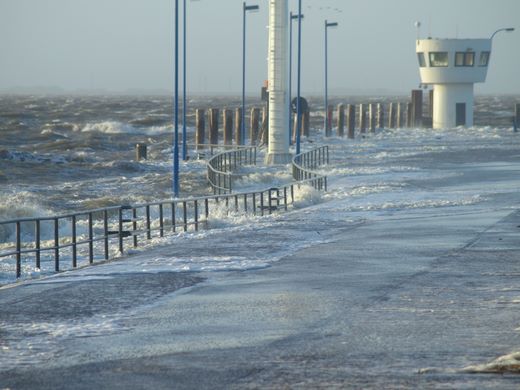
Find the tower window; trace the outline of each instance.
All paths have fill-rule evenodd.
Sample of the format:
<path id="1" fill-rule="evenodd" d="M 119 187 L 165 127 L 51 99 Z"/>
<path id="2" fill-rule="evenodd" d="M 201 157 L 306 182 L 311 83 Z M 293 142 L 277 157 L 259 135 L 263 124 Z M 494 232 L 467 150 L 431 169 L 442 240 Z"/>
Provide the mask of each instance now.
<path id="1" fill-rule="evenodd" d="M 426 67 L 426 61 L 425 56 L 423 52 L 419 52 L 418 54 L 417 52 L 419 64 L 420 67 Z"/>
<path id="2" fill-rule="evenodd" d="M 431 52 L 429 53 L 430 65 L 432 67 L 447 67 L 449 64 L 448 56 L 448 52 Z"/>
<path id="3" fill-rule="evenodd" d="M 483 51 L 485 52 L 481 52 L 480 57 L 479 66 L 485 67 L 488 66 L 489 63 L 490 53 L 489 51 Z"/>
<path id="4" fill-rule="evenodd" d="M 466 51 L 468 52 L 456 52 L 455 59 L 455 66 L 458 67 L 473 67 L 474 65 L 475 53 L 470 51 Z"/>

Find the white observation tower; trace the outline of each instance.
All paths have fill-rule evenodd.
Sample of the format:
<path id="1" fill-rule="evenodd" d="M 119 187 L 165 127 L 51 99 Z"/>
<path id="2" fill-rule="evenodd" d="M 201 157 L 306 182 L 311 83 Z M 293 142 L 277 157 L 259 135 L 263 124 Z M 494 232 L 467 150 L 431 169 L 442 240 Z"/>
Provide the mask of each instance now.
<path id="1" fill-rule="evenodd" d="M 474 83 L 485 82 L 490 59 L 493 36 L 500 31 L 513 31 L 513 28 L 497 30 L 489 39 L 417 39 L 416 48 L 420 69 L 421 81 L 423 85 L 433 85 L 433 129 L 450 128 L 458 126 L 473 127 L 474 97 Z"/>

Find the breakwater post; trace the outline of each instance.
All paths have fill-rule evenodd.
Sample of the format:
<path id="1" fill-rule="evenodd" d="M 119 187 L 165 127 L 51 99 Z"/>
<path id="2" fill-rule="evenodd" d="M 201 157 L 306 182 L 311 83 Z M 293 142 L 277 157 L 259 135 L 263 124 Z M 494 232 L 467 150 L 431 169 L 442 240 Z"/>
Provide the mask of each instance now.
<path id="1" fill-rule="evenodd" d="M 399 102 L 400 103 L 397 103 L 396 122 L 396 127 L 398 128 L 402 128 L 403 126 L 403 104 Z"/>
<path id="2" fill-rule="evenodd" d="M 413 104 L 411 103 L 407 103 L 407 127 L 410 128 L 412 127 L 413 119 Z"/>
<path id="3" fill-rule="evenodd" d="M 235 113 L 235 144 L 238 145 L 242 145 L 242 144 L 244 140 L 242 140 L 242 108 L 236 108 Z"/>
<path id="4" fill-rule="evenodd" d="M 347 114 L 348 134 L 348 138 L 350 139 L 354 139 L 355 137 L 355 125 L 356 121 L 355 112 L 355 105 L 351 104 L 348 104 L 347 109 Z"/>
<path id="5" fill-rule="evenodd" d="M 262 124 L 261 128 L 262 128 L 261 132 L 262 134 L 261 139 L 261 143 L 267 145 L 269 141 L 269 133 L 268 129 L 269 115 L 269 111 L 267 106 L 264 106 L 262 110 Z"/>
<path id="6" fill-rule="evenodd" d="M 330 137 L 331 135 L 332 125 L 333 111 L 332 106 L 327 106 L 325 111 L 325 115 L 327 115 L 327 120 L 325 121 L 326 125 L 325 134 L 326 137 Z"/>
<path id="7" fill-rule="evenodd" d="M 233 139 L 232 135 L 233 131 L 233 114 L 232 110 L 228 109 L 224 109 L 223 114 L 224 139 L 224 144 L 226 145 L 230 145 L 233 143 Z"/>
<path id="8" fill-rule="evenodd" d="M 370 104 L 369 105 L 369 124 L 371 134 L 376 132 L 376 105 L 372 103 Z"/>
<path id="9" fill-rule="evenodd" d="M 384 127 L 384 108 L 383 104 L 379 103 L 377 105 L 377 126 L 379 129 L 383 129 Z"/>
<path id="10" fill-rule="evenodd" d="M 215 145 L 219 144 L 218 143 L 219 135 L 218 137 L 219 123 L 219 109 L 217 109 L 213 108 L 209 110 L 209 120 L 210 140 L 210 144 Z"/>
<path id="11" fill-rule="evenodd" d="M 394 103 L 390 103 L 389 105 L 388 120 L 388 125 L 389 129 L 394 129 L 395 127 L 395 105 Z"/>
<path id="12" fill-rule="evenodd" d="M 412 118 L 412 125 L 415 127 L 422 127 L 423 117 L 423 90 L 412 90 L 412 108 L 413 106 L 412 113 L 413 111 Z"/>
<path id="13" fill-rule="evenodd" d="M 366 105 L 364 104 L 360 104 L 359 107 L 359 115 L 360 133 L 362 134 L 366 133 L 367 124 Z"/>
<path id="14" fill-rule="evenodd" d="M 259 132 L 260 114 L 260 110 L 257 108 L 252 108 L 251 110 L 250 123 L 250 144 L 252 145 L 256 145 L 258 137 Z"/>
<path id="15" fill-rule="evenodd" d="M 342 103 L 337 106 L 337 134 L 340 138 L 344 136 L 345 118 L 345 107 Z"/>
<path id="16" fill-rule="evenodd" d="M 136 161 L 145 160 L 147 159 L 147 146 L 146 144 L 138 143 L 135 148 L 136 154 Z"/>
<path id="17" fill-rule="evenodd" d="M 205 110 L 203 109 L 196 109 L 196 149 L 200 149 L 204 147 L 202 146 L 205 142 Z"/>

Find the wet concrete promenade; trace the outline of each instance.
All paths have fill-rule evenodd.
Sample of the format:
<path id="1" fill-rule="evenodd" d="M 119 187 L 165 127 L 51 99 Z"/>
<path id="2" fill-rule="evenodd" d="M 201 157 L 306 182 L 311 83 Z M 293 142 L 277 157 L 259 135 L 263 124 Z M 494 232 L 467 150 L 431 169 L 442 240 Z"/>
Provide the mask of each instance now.
<path id="1" fill-rule="evenodd" d="M 70 389 L 333 388 L 396 389 L 400 388 L 519 389 L 520 374 L 472 373 L 464 368 L 490 362 L 498 357 L 520 350 L 520 218 L 518 194 L 502 190 L 519 182 L 518 155 L 501 156 L 500 165 L 446 163 L 446 169 L 456 170 L 460 175 L 427 182 L 438 191 L 455 192 L 475 186 L 486 193 L 486 201 L 449 207 L 391 209 L 370 213 L 353 213 L 344 209 L 349 200 L 337 200 L 280 216 L 279 226 L 258 231 L 267 247 L 286 231 L 313 230 L 328 240 L 290 254 L 267 268 L 240 272 L 190 273 L 105 272 L 111 265 L 101 265 L 90 269 L 0 290 L 0 354 L 0 388 L 21 389 Z M 202 251 L 221 256 L 234 251 L 233 241 L 249 239 L 251 233 L 236 231 L 232 242 L 226 243 L 226 232 L 209 237 L 211 242 L 187 241 L 182 248 L 158 248 L 156 252 L 174 255 L 183 251 Z M 154 255 L 153 251 L 122 260 L 132 262 Z"/>

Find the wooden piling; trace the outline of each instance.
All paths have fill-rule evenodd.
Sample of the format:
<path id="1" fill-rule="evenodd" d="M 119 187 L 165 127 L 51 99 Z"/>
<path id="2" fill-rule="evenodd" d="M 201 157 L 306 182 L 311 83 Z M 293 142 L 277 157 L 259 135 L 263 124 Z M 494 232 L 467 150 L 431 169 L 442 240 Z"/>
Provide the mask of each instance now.
<path id="1" fill-rule="evenodd" d="M 412 93 L 412 127 L 421 127 L 423 120 L 423 90 L 413 90 Z"/>
<path id="2" fill-rule="evenodd" d="M 337 136 L 342 137 L 344 136 L 345 118 L 345 108 L 344 104 L 339 104 L 337 107 Z"/>
<path id="3" fill-rule="evenodd" d="M 257 143 L 259 131 L 260 117 L 260 110 L 257 108 L 252 108 L 251 110 L 250 123 L 250 144 L 252 145 L 256 145 Z"/>
<path id="4" fill-rule="evenodd" d="M 301 135 L 306 136 L 306 137 L 310 136 L 310 109 L 308 108 L 303 112 L 302 123 L 302 131 Z"/>
<path id="5" fill-rule="evenodd" d="M 398 128 L 402 128 L 403 126 L 403 106 L 401 102 L 397 103 L 396 118 L 396 127 Z"/>
<path id="6" fill-rule="evenodd" d="M 395 111 L 396 107 L 395 102 L 394 104 L 393 102 L 389 104 L 388 121 L 388 125 L 389 129 L 395 129 L 395 125 L 396 125 L 395 121 L 396 115 Z"/>
<path id="7" fill-rule="evenodd" d="M 347 109 L 347 122 L 348 138 L 350 139 L 354 139 L 355 137 L 356 111 L 356 106 L 352 104 L 348 104 Z"/>
<path id="8" fill-rule="evenodd" d="M 233 133 L 233 114 L 232 110 L 228 109 L 224 109 L 223 112 L 223 117 L 224 139 L 224 144 L 227 145 L 231 145 L 233 142 L 232 131 Z"/>
<path id="9" fill-rule="evenodd" d="M 205 142 L 205 110 L 203 109 L 196 109 L 196 148 L 198 149 L 202 149 Z"/>
<path id="10" fill-rule="evenodd" d="M 410 128 L 412 127 L 413 111 L 413 106 L 411 102 L 407 103 L 407 127 Z"/>
<path id="11" fill-rule="evenodd" d="M 215 145 L 217 145 L 219 141 L 219 109 L 213 108 L 211 110 L 210 108 L 208 115 L 209 121 L 210 143 L 210 144 Z"/>
<path id="12" fill-rule="evenodd" d="M 327 122 L 327 127 L 325 130 L 325 135 L 326 137 L 330 137 L 331 135 L 332 125 L 333 111 L 332 106 L 329 105 L 326 109 L 325 115 L 327 115 L 327 119 L 326 124 Z"/>
<path id="13" fill-rule="evenodd" d="M 364 134 L 365 133 L 366 133 L 367 124 L 366 105 L 364 104 L 360 104 L 359 107 L 359 121 L 360 133 Z"/>
<path id="14" fill-rule="evenodd" d="M 138 143 L 135 148 L 136 154 L 136 161 L 145 160 L 147 159 L 147 146 L 146 144 Z"/>
<path id="15" fill-rule="evenodd" d="M 369 104 L 369 126 L 371 134 L 376 132 L 376 106 L 374 103 L 370 103 L 372 104 Z"/>
<path id="16" fill-rule="evenodd" d="M 516 104 L 515 105 L 515 122 L 517 127 L 520 127 L 520 104 L 518 103 Z"/>
<path id="17" fill-rule="evenodd" d="M 385 127 L 384 122 L 384 105 L 380 103 L 378 104 L 377 105 L 377 126 L 379 129 L 383 129 Z"/>
<path id="18" fill-rule="evenodd" d="M 267 145 L 268 145 L 269 139 L 269 134 L 268 130 L 269 124 L 268 125 L 269 118 L 269 114 L 267 105 L 262 108 L 262 115 L 261 136 L 261 143 Z"/>
<path id="19" fill-rule="evenodd" d="M 242 145 L 242 108 L 240 107 L 235 109 L 235 144 L 238 145 Z"/>

